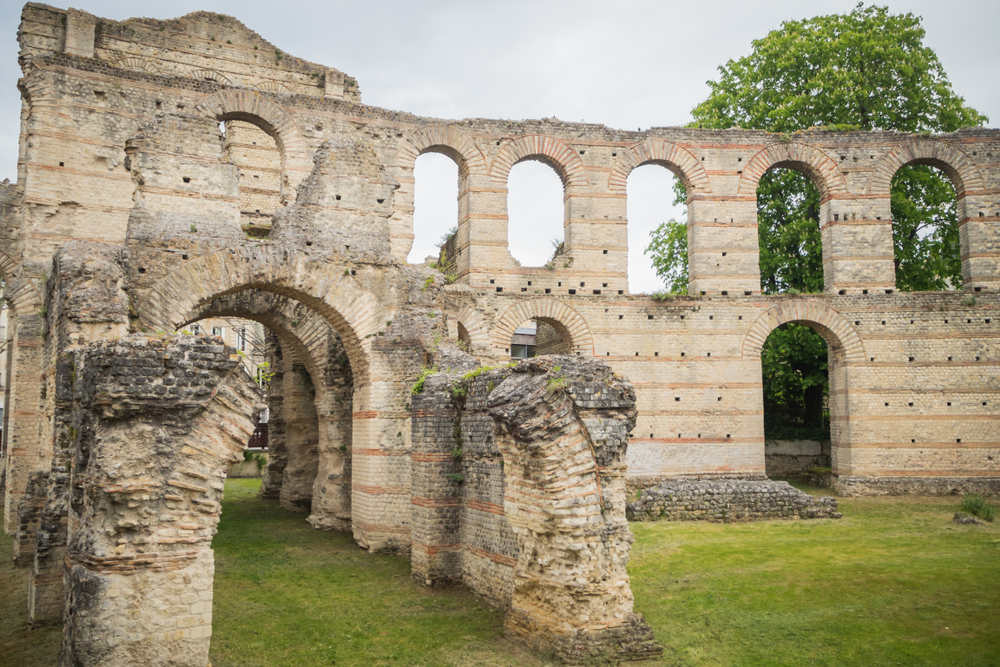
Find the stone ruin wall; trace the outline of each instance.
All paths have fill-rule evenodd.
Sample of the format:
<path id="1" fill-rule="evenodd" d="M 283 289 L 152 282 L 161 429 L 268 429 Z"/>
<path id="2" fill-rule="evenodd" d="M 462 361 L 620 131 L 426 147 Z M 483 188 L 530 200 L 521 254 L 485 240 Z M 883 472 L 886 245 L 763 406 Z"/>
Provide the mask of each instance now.
<path id="1" fill-rule="evenodd" d="M 427 585 L 460 582 L 507 610 L 506 630 L 541 646 L 554 647 L 570 663 L 591 658 L 610 650 L 621 658 L 638 659 L 661 654 L 644 619 L 634 613 L 626 568 L 631 537 L 625 517 L 625 453 L 635 414 L 635 389 L 601 362 L 569 356 L 546 356 L 497 368 L 430 376 L 413 399 L 412 544 L 413 578 Z"/>
<path id="2" fill-rule="evenodd" d="M 759 352 L 769 332 L 785 322 L 805 322 L 822 334 L 830 347 L 832 463 L 836 488 L 845 493 L 997 491 L 1000 468 L 998 355 L 1000 266 L 1000 132 L 981 128 L 936 136 L 808 131 L 779 136 L 757 131 L 656 128 L 637 133 L 549 119 L 537 121 L 439 120 L 362 105 L 356 80 L 335 70 L 290 57 L 230 17 L 201 12 L 172 20 L 103 21 L 84 12 L 27 4 L 19 33 L 23 108 L 17 183 L 0 186 L 0 267 L 10 310 L 6 423 L 0 452 L 5 530 L 15 532 L 17 561 L 32 567 L 39 594 L 36 619 L 51 617 L 58 581 L 43 562 L 63 547 L 47 541 L 70 516 L 57 486 L 66 483 L 65 407 L 57 398 L 64 356 L 134 331 L 172 331 L 210 315 L 246 317 L 271 329 L 276 376 L 270 391 L 274 436 L 264 490 L 320 527 L 348 530 L 367 548 L 413 552 L 415 572 L 445 572 L 502 601 L 513 553 L 475 545 L 507 534 L 473 505 L 454 505 L 461 549 L 427 560 L 416 537 L 423 512 L 415 488 L 450 481 L 415 458 L 421 447 L 439 446 L 416 428 L 410 390 L 423 368 L 462 370 L 507 363 L 513 329 L 528 319 L 539 321 L 542 351 L 598 359 L 636 387 L 626 473 L 632 487 L 670 479 L 765 479 Z M 888 186 L 897 167 L 915 163 L 940 167 L 956 186 L 961 227 L 964 292 L 895 293 Z M 799 168 L 821 188 L 825 291 L 814 295 L 760 295 L 755 196 L 757 178 L 774 166 Z M 628 292 L 625 204 L 627 174 L 641 164 L 660 164 L 687 185 L 691 295 L 658 301 Z M 565 188 L 565 259 L 551 268 L 518 266 L 507 250 L 506 176 L 513 165 L 524 159 L 544 160 L 559 172 Z M 427 266 L 404 264 L 413 239 L 413 164 L 427 151 L 445 153 L 459 164 L 459 230 L 448 246 L 450 279 Z M 496 456 L 478 461 L 480 486 L 497 486 Z M 486 424 L 482 405 L 462 412 L 464 421 Z"/>

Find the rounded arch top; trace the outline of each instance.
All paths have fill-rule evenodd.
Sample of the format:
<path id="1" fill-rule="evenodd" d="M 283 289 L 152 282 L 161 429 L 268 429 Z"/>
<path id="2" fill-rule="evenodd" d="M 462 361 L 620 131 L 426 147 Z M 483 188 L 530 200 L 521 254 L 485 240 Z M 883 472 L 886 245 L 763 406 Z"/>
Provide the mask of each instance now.
<path id="1" fill-rule="evenodd" d="M 749 195 L 755 194 L 761 177 L 772 167 L 782 167 L 791 168 L 802 172 L 814 181 L 819 189 L 824 200 L 832 196 L 848 194 L 846 182 L 836 162 L 823 151 L 807 144 L 792 142 L 767 145 L 751 158 L 744 168 L 739 184 L 738 193 Z"/>
<path id="2" fill-rule="evenodd" d="M 559 139 L 545 135 L 526 135 L 514 139 L 503 144 L 491 163 L 490 174 L 495 181 L 506 183 L 510 172 L 514 165 L 524 160 L 533 159 L 541 161 L 553 167 L 559 175 L 565 189 L 583 188 L 587 186 L 587 181 L 584 165 L 577 152 Z"/>
<path id="3" fill-rule="evenodd" d="M 357 376 L 367 378 L 373 337 L 385 322 L 392 319 L 377 299 L 350 276 L 343 275 L 343 267 L 296 250 L 275 244 L 266 246 L 248 246 L 215 251 L 188 262 L 155 283 L 140 305 L 141 324 L 152 329 L 175 330 L 183 323 L 195 320 L 207 304 L 219 297 L 251 289 L 270 292 L 296 300 L 309 307 L 330 324 L 342 338 L 350 363 Z"/>
<path id="4" fill-rule="evenodd" d="M 474 349 L 481 348 L 489 348 L 491 344 L 488 324 L 480 311 L 472 304 L 467 303 L 462 305 L 455 318 L 458 324 L 462 325 L 469 337 L 469 341 Z"/>
<path id="5" fill-rule="evenodd" d="M 197 307 L 190 320 L 180 325 L 185 326 L 203 319 L 235 317 L 257 322 L 275 333 L 283 344 L 287 344 L 301 360 L 318 388 L 322 384 L 317 380 L 322 377 L 322 361 L 328 348 L 326 320 L 311 309 L 300 315 L 296 313 L 293 318 L 286 310 L 287 305 L 294 303 L 293 299 L 272 293 L 254 294 L 249 290 L 238 295 L 224 295 Z"/>
<path id="6" fill-rule="evenodd" d="M 824 304 L 816 301 L 793 301 L 774 306 L 761 314 L 753 324 L 744 339 L 742 349 L 742 358 L 747 359 L 759 359 L 763 345 L 772 331 L 784 323 L 795 322 L 811 326 L 825 339 L 829 347 L 840 351 L 845 361 L 852 362 L 864 362 L 865 352 L 863 343 L 857 332 L 846 318 Z"/>
<path id="7" fill-rule="evenodd" d="M 967 192 L 984 189 L 983 178 L 978 168 L 969 156 L 957 146 L 941 140 L 912 140 L 904 143 L 887 152 L 879 161 L 873 170 L 869 188 L 869 194 L 883 194 L 887 195 L 890 191 L 892 179 L 899 168 L 911 164 L 918 164 L 934 166 L 944 172 L 953 183 L 958 197 L 963 197 Z"/>
<path id="8" fill-rule="evenodd" d="M 396 164 L 398 168 L 413 170 L 417 157 L 427 152 L 434 152 L 443 154 L 455 161 L 459 168 L 460 175 L 467 175 L 471 173 L 487 174 L 487 164 L 483 153 L 468 135 L 460 129 L 451 125 L 435 125 L 419 129 L 409 135 L 398 147 Z"/>
<path id="9" fill-rule="evenodd" d="M 299 184 L 312 170 L 312 153 L 291 115 L 264 93 L 250 90 L 223 90 L 207 97 L 195 106 L 199 112 L 218 121 L 241 120 L 257 126 L 275 139 L 282 159 L 283 183 L 293 194 Z M 285 200 L 292 201 L 294 197 L 286 195 Z"/>
<path id="10" fill-rule="evenodd" d="M 690 151 L 675 144 L 661 139 L 648 139 L 627 149 L 618 157 L 609 177 L 609 189 L 619 194 L 626 194 L 627 179 L 632 170 L 646 164 L 657 164 L 665 167 L 677 175 L 690 193 L 699 192 L 712 192 L 707 173 L 701 163 Z"/>
<path id="11" fill-rule="evenodd" d="M 510 349 L 510 342 L 516 328 L 527 320 L 538 319 L 549 320 L 562 326 L 571 339 L 570 344 L 573 352 L 586 356 L 593 356 L 594 352 L 593 338 L 586 321 L 579 313 L 568 305 L 556 299 L 536 298 L 518 302 L 508 307 L 499 317 L 493 332 L 492 343 L 495 350 Z"/>

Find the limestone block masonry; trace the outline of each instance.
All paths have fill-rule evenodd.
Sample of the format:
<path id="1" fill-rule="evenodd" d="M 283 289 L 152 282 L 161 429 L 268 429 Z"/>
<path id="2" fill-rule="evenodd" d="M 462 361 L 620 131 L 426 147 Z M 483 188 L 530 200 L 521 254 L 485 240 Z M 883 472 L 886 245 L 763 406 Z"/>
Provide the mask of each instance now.
<path id="1" fill-rule="evenodd" d="M 426 584 L 460 581 L 507 609 L 510 632 L 576 659 L 606 651 L 635 658 L 656 650 L 645 624 L 631 614 L 624 490 L 673 480 L 766 481 L 760 351 L 771 330 L 791 321 L 815 328 L 829 347 L 832 485 L 842 494 L 1000 492 L 1000 131 L 980 127 L 934 136 L 887 132 L 769 132 L 660 127 L 637 132 L 559 120 L 430 119 L 362 104 L 357 78 L 289 54 L 231 17 L 200 11 L 172 20 L 105 20 L 82 11 L 27 3 L 18 33 L 22 111 L 16 183 L 0 183 L 0 269 L 9 316 L 0 482 L 4 530 L 15 535 L 15 556 L 29 577 L 31 619 L 66 624 L 63 665 L 151 662 L 139 644 L 165 642 L 163 652 L 203 666 L 209 631 L 212 532 L 225 462 L 238 454 L 253 405 L 221 341 L 171 334 L 206 317 L 244 317 L 268 328 L 272 452 L 261 490 L 321 529 L 350 531 L 361 547 L 412 556 L 414 578 Z M 960 225 L 961 291 L 899 294 L 894 277 L 890 188 L 896 170 L 913 163 L 942 169 L 955 187 Z M 825 286 L 822 294 L 765 296 L 760 289 L 755 190 L 763 173 L 774 167 L 799 169 L 818 185 Z M 626 185 L 631 170 L 650 163 L 673 171 L 688 188 L 689 295 L 661 300 L 628 292 Z M 508 251 L 507 176 L 521 160 L 541 160 L 558 171 L 564 190 L 564 248 L 548 267 L 521 266 Z M 414 164 L 427 152 L 443 153 L 459 165 L 458 219 L 441 268 L 405 263 L 413 242 Z M 528 319 L 538 323 L 538 360 L 508 370 L 513 331 Z M 207 389 L 188 405 L 184 388 Z"/>

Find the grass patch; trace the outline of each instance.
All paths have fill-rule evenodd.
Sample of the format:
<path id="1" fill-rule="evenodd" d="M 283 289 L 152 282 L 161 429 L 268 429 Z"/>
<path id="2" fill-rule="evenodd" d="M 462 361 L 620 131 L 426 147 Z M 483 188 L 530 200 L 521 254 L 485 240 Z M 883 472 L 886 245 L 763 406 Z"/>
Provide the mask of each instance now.
<path id="1" fill-rule="evenodd" d="M 987 502 L 979 494 L 970 494 L 964 496 L 960 506 L 961 510 L 971 515 L 982 519 L 989 522 L 993 522 L 997 515 L 997 507 Z"/>
<path id="2" fill-rule="evenodd" d="M 28 627 L 27 605 L 29 568 L 15 568 L 12 562 L 13 546 L 13 537 L 5 534 L 0 529 L 0 664 L 4 667 L 45 667 L 56 664 L 61 638 L 61 623 L 34 629 Z"/>
<path id="3" fill-rule="evenodd" d="M 995 618 L 1000 617 L 1000 526 L 960 526 L 952 523 L 955 498 L 895 498 L 839 499 L 844 518 L 838 521 L 776 521 L 748 524 L 636 523 L 630 570 L 637 611 L 643 614 L 666 649 L 662 659 L 639 664 L 660 667 L 809 665 L 826 667 L 881 666 L 997 665 L 1000 647 Z M 259 479 L 227 480 L 222 522 L 213 543 L 216 556 L 214 620 L 211 660 L 214 667 L 285 666 L 481 665 L 500 667 L 539 667 L 558 663 L 502 637 L 502 616 L 464 589 L 428 590 L 411 581 L 408 559 L 367 553 L 345 535 L 314 530 L 298 515 L 255 497 Z M 27 667 L 55 665 L 59 628 L 26 629 L 26 571 L 10 567 L 11 538 L 0 536 L 0 664 Z M 829 491 L 804 487 L 811 494 Z"/>
<path id="4" fill-rule="evenodd" d="M 809 665 L 813 666 L 950 665 L 996 665 L 1000 656 L 1000 635 L 995 628 L 1000 611 L 1000 529 L 952 524 L 953 498 L 895 498 L 839 499 L 844 518 L 838 521 L 773 521 L 750 524 L 631 523 L 636 539 L 629 568 L 638 612 L 643 613 L 666 650 L 661 664 L 683 666 L 733 665 L 746 666 Z"/>

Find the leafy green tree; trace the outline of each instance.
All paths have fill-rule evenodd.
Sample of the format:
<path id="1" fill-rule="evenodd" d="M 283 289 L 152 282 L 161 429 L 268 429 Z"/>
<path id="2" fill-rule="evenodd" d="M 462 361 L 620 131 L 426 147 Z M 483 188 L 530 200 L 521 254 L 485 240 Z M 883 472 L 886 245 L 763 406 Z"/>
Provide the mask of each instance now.
<path id="1" fill-rule="evenodd" d="M 859 4 L 849 13 L 788 22 L 754 43 L 751 55 L 721 65 L 719 81 L 710 81 L 711 95 L 693 110 L 693 126 L 721 129 L 739 127 L 785 133 L 817 126 L 831 130 L 893 130 L 913 132 L 947 132 L 981 124 L 988 119 L 955 94 L 934 51 L 923 44 L 924 33 L 920 18 L 909 14 L 890 14 L 888 8 Z M 950 182 L 933 167 L 918 165 L 901 168 L 893 180 L 891 197 L 897 290 L 957 289 L 961 284 L 955 192 Z M 772 169 L 761 178 L 757 192 L 762 290 L 766 293 L 823 291 L 818 189 L 805 175 L 786 169 Z M 769 337 L 762 354 L 765 389 L 765 422 L 819 426 L 823 419 L 816 407 L 817 386 L 826 393 L 826 362 L 826 345 L 818 335 L 801 325 L 782 326 Z M 672 220 L 654 231 L 649 249 L 658 273 L 671 287 L 680 275 L 674 262 L 687 263 L 676 242 L 681 236 Z"/>
<path id="2" fill-rule="evenodd" d="M 672 219 L 663 223 L 650 233 L 651 241 L 643 253 L 650 256 L 657 274 L 664 282 L 668 294 L 684 295 L 688 294 L 687 229 L 684 223 Z"/>

